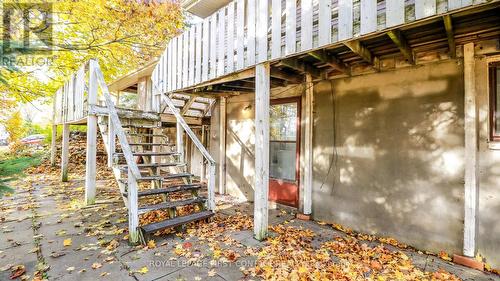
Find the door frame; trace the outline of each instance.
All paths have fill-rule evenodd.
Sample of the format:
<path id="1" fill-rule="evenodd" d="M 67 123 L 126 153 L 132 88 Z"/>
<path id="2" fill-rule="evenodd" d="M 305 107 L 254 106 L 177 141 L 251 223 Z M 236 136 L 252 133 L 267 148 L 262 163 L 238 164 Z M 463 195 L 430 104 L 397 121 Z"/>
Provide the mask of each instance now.
<path id="1" fill-rule="evenodd" d="M 298 208 L 300 199 L 300 186 L 301 182 L 300 179 L 301 143 L 301 137 L 302 139 L 301 130 L 302 100 L 302 96 L 292 96 L 294 97 L 279 98 L 270 100 L 270 106 L 275 105 L 293 103 L 297 103 L 297 110 L 296 125 L 297 129 L 296 134 L 296 147 L 295 176 L 296 180 L 293 182 L 287 180 L 269 177 L 269 181 L 282 181 L 295 184 L 297 187 L 297 197 L 295 202 L 292 207 Z M 278 200 L 277 200 L 269 200 L 277 203 L 284 204 Z M 289 205 L 288 203 L 284 205 Z"/>

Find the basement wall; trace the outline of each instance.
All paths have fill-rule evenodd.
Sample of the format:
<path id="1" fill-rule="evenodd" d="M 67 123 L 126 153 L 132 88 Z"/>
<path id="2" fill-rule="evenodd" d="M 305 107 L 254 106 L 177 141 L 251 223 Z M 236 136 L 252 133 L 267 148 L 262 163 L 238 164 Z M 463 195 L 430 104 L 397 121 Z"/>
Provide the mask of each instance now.
<path id="1" fill-rule="evenodd" d="M 464 151 L 463 106 L 464 92 L 462 63 L 458 61 L 446 61 L 392 71 L 321 82 L 315 87 L 314 102 L 314 160 L 313 219 L 339 223 L 360 232 L 392 237 L 418 248 L 438 252 L 442 250 L 454 253 L 462 253 L 464 204 L 464 174 L 463 161 Z"/>

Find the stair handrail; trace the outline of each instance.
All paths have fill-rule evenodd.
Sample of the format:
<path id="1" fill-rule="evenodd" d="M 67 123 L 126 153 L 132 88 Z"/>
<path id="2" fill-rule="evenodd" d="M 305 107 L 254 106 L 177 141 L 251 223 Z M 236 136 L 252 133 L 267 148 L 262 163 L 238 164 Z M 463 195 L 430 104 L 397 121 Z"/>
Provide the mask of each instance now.
<path id="1" fill-rule="evenodd" d="M 114 128 L 114 133 L 118 138 L 122 150 L 128 167 L 133 175 L 136 179 L 141 177 L 140 171 L 137 165 L 134 160 L 132 151 L 129 144 L 124 131 L 115 106 L 110 96 L 109 90 L 104 78 L 102 71 L 101 71 L 98 63 L 95 59 L 90 61 L 95 63 L 94 71 L 99 85 L 103 94 L 106 106 L 108 109 L 108 114 Z"/>
<path id="2" fill-rule="evenodd" d="M 209 176 L 207 188 L 208 190 L 208 209 L 215 212 L 215 182 L 216 162 L 203 145 L 196 135 L 189 126 L 176 107 L 172 100 L 167 94 L 160 91 L 158 86 L 153 82 L 153 86 L 156 92 L 160 93 L 162 101 L 165 102 L 168 107 L 175 117 L 177 122 L 180 124 L 186 133 L 203 156 L 207 161 L 209 165 Z"/>

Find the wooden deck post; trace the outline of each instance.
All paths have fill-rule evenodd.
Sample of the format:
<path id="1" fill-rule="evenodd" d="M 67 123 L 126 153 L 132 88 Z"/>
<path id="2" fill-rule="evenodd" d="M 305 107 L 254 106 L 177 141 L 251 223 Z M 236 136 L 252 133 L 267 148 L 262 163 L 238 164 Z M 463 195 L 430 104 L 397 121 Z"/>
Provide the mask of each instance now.
<path id="1" fill-rule="evenodd" d="M 68 181 L 68 170 L 69 148 L 70 126 L 68 123 L 64 123 L 63 126 L 62 138 L 61 159 L 61 179 L 64 183 Z"/>
<path id="2" fill-rule="evenodd" d="M 52 126 L 51 145 L 51 154 L 50 158 L 51 166 L 54 167 L 56 163 L 56 154 L 57 146 L 56 148 L 57 132 L 57 124 L 56 126 L 54 122 Z"/>
<path id="3" fill-rule="evenodd" d="M 179 160 L 181 163 L 185 161 L 184 156 L 184 142 L 183 140 L 184 130 L 181 124 L 177 121 L 176 126 L 176 145 L 177 153 L 179 153 Z"/>
<path id="4" fill-rule="evenodd" d="M 254 235 L 257 240 L 262 240 L 266 238 L 268 234 L 268 200 L 269 178 L 269 123 L 270 91 L 270 67 L 269 63 L 264 63 L 256 65 L 255 80 L 255 176 L 254 199 Z"/>
<path id="5" fill-rule="evenodd" d="M 219 194 L 225 194 L 226 188 L 225 174 L 226 168 L 226 97 L 220 97 L 220 105 L 219 136 L 219 157 L 220 161 L 219 166 Z"/>
<path id="6" fill-rule="evenodd" d="M 127 198 L 129 203 L 128 213 L 129 223 L 129 242 L 132 244 L 137 244 L 139 241 L 139 235 L 138 228 L 139 224 L 138 205 L 138 191 L 137 182 L 133 173 L 129 167 L 128 172 L 128 186 L 127 190 L 128 194 Z"/>
<path id="7" fill-rule="evenodd" d="M 203 182 L 205 181 L 206 177 L 206 165 L 204 157 L 202 156 L 200 168 L 200 181 Z M 206 127 L 207 126 L 203 125 L 201 127 L 201 142 L 204 147 L 207 147 L 206 140 Z"/>
<path id="8" fill-rule="evenodd" d="M 465 189 L 464 202 L 465 206 L 464 223 L 464 243 L 463 254 L 468 257 L 474 257 L 476 250 L 476 243 L 477 225 L 476 221 L 478 205 L 478 172 L 477 168 L 478 164 L 477 160 L 478 142 L 478 133 L 477 114 L 475 90 L 475 73 L 474 50 L 474 43 L 469 43 L 464 45 L 464 106 L 465 118 L 464 116 L 465 130 L 465 176 L 464 185 Z"/>
<path id="9" fill-rule="evenodd" d="M 86 205 L 91 205 L 95 203 L 96 187 L 96 153 L 97 131 L 97 116 L 95 115 L 89 114 L 87 118 L 87 140 L 86 163 L 85 190 L 85 201 Z M 89 60 L 89 68 L 90 76 L 89 81 L 88 102 L 88 106 L 97 104 L 97 97 L 98 83 L 95 71 L 97 67 L 97 60 Z"/>
<path id="10" fill-rule="evenodd" d="M 303 200 L 303 215 L 310 215 L 312 211 L 312 187 L 313 183 L 312 179 L 313 163 L 313 147 L 312 143 L 313 139 L 313 125 L 314 121 L 313 116 L 313 88 L 312 77 L 310 74 L 306 74 L 305 93 L 305 138 L 304 151 L 305 149 L 304 158 L 305 162 L 304 173 L 304 182 L 303 193 L 304 191 Z"/>

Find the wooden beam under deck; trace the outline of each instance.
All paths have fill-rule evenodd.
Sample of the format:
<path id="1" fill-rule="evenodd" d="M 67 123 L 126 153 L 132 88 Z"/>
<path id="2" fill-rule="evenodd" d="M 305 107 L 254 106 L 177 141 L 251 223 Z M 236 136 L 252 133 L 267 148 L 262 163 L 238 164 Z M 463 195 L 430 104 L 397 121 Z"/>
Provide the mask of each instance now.
<path id="1" fill-rule="evenodd" d="M 410 64 L 415 64 L 415 61 L 412 49 L 403 35 L 400 30 L 396 29 L 388 32 L 386 33 L 389 37 L 399 49 L 403 55 Z"/>
<path id="2" fill-rule="evenodd" d="M 335 57 L 330 55 L 324 50 L 317 50 L 319 51 L 315 51 L 308 53 L 308 54 L 314 58 L 327 65 L 338 71 L 339 71 L 345 74 L 349 74 L 350 70 L 348 66 L 346 65 L 341 61 Z"/>
<path id="3" fill-rule="evenodd" d="M 380 68 L 379 62 L 379 58 L 373 55 L 371 51 L 366 48 L 360 41 L 361 40 L 355 40 L 351 41 L 348 41 L 343 44 L 347 47 L 354 53 L 360 57 L 366 62 L 370 64 L 374 69 L 378 71 Z"/>
<path id="4" fill-rule="evenodd" d="M 453 26 L 452 19 L 450 15 L 445 15 L 444 17 L 443 15 L 443 20 L 446 32 L 449 48 L 449 53 L 451 58 L 456 58 L 456 46 L 454 36 Z"/>

